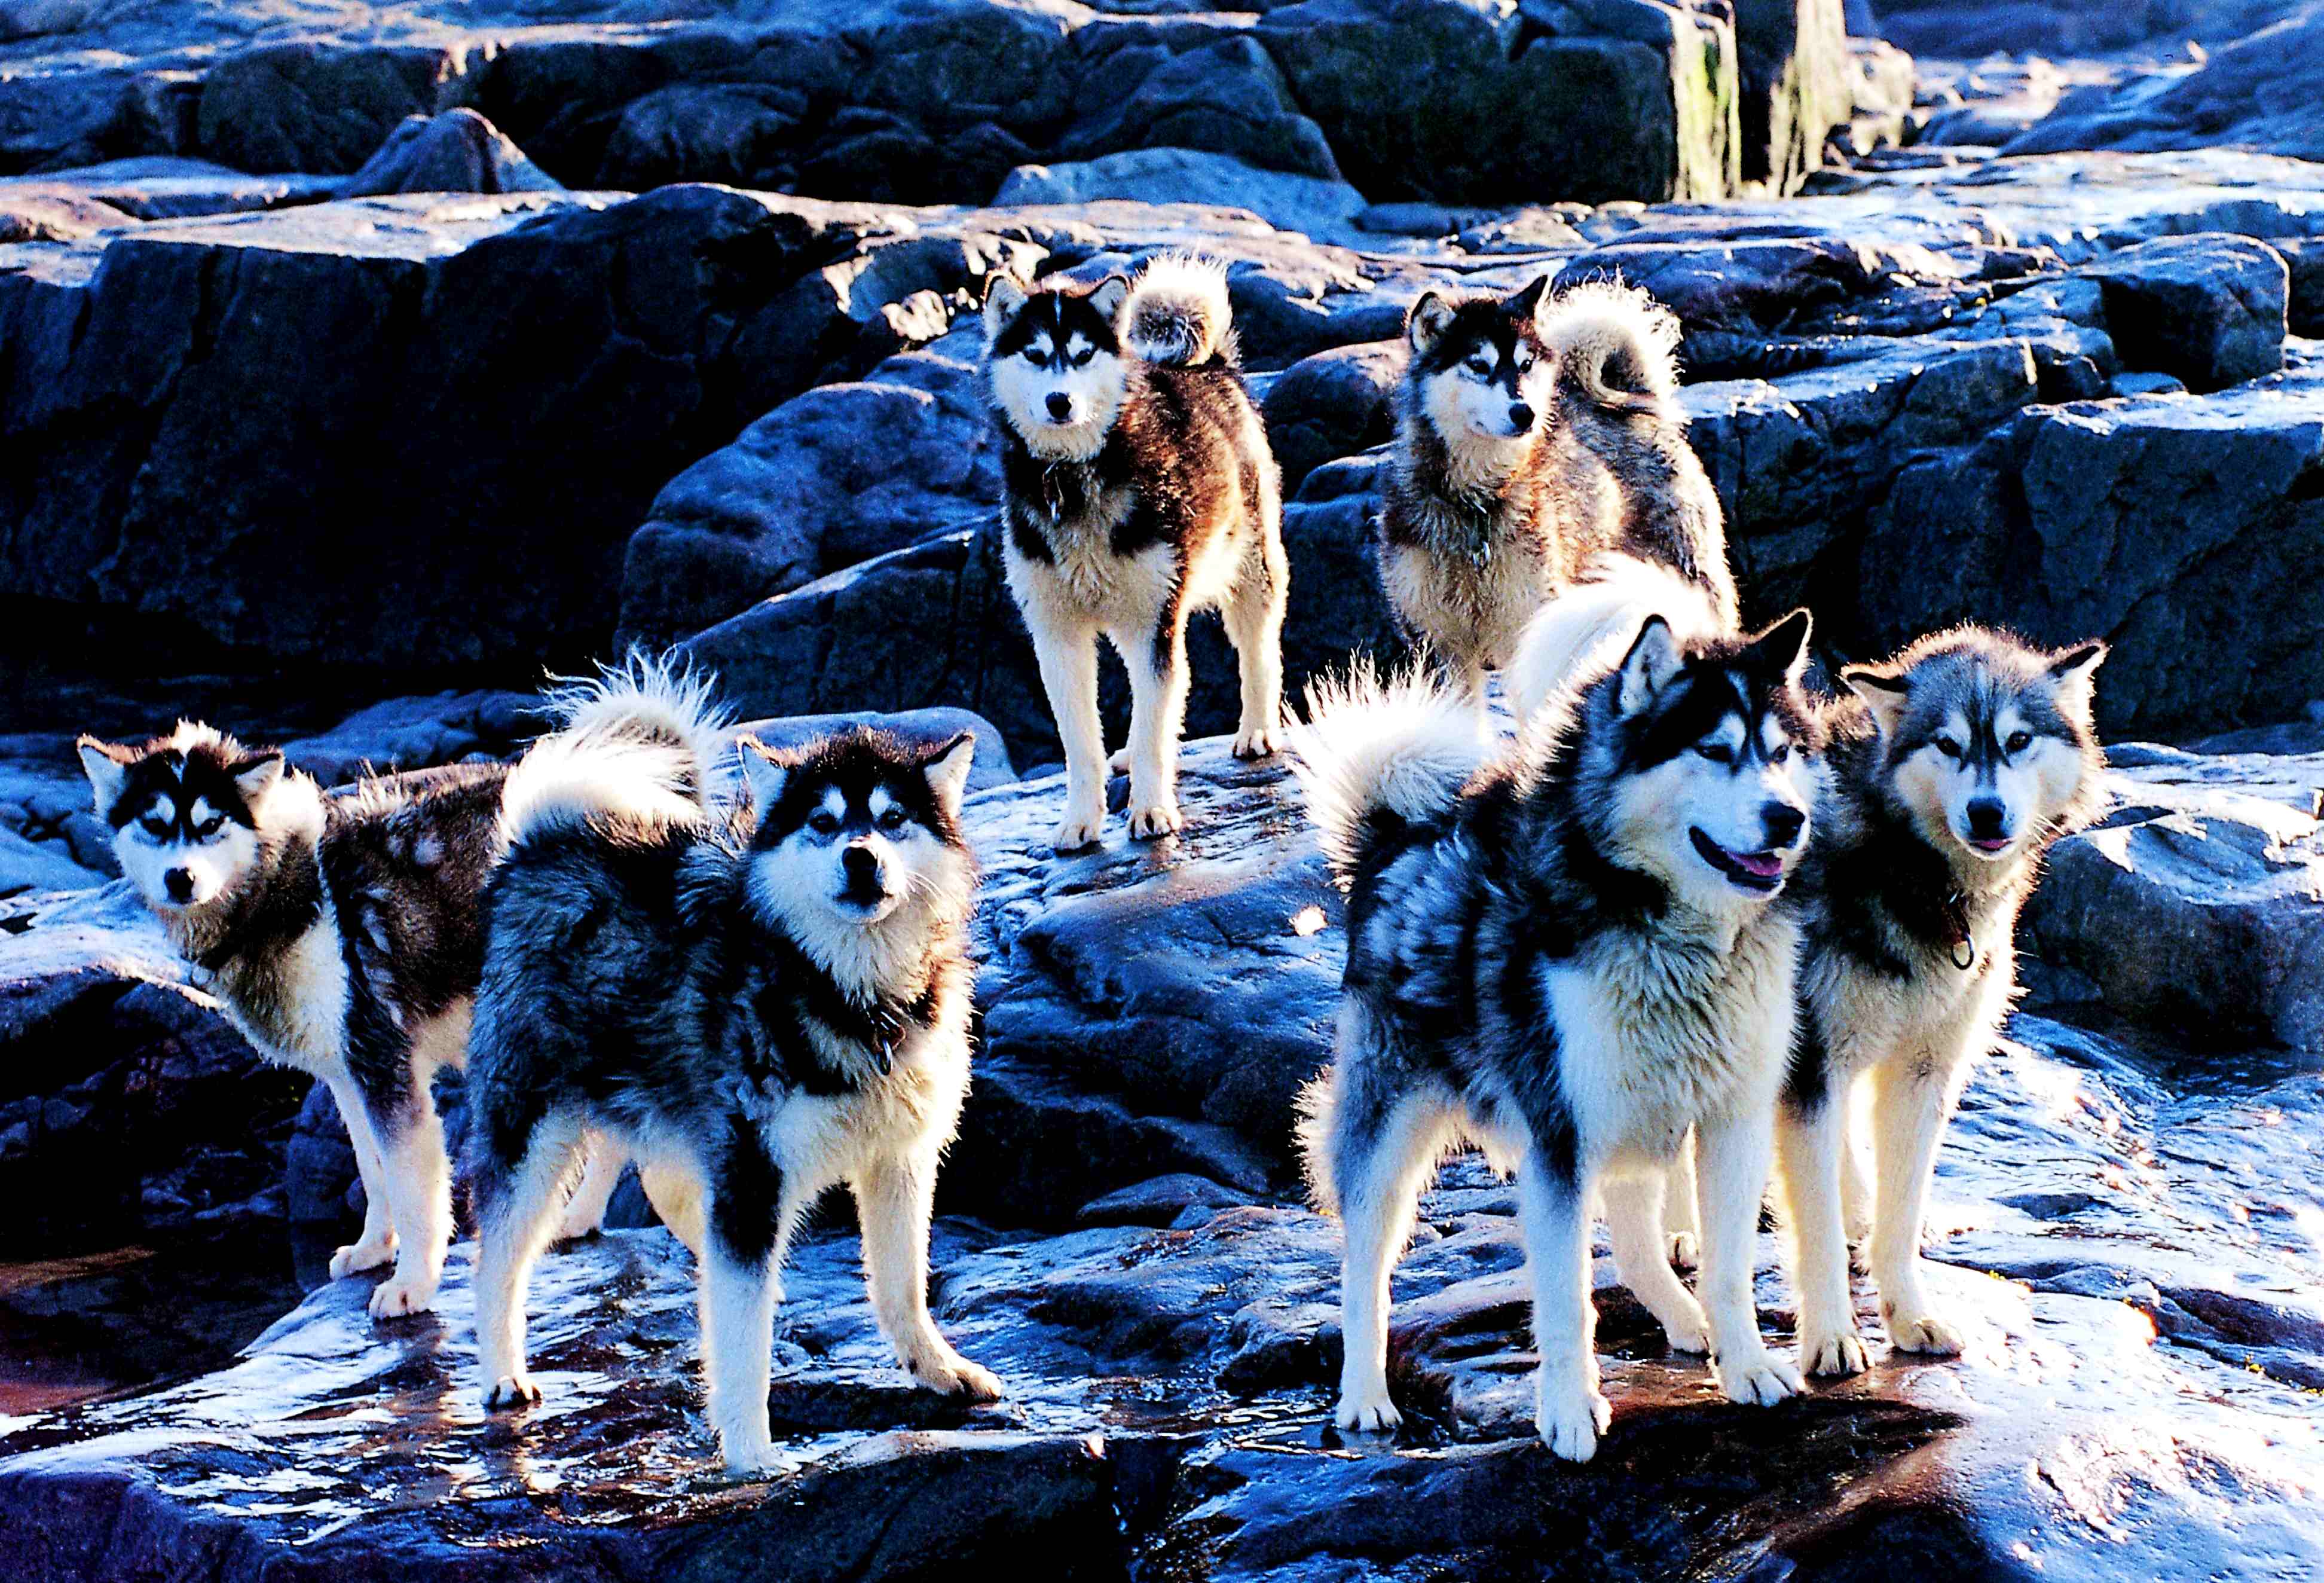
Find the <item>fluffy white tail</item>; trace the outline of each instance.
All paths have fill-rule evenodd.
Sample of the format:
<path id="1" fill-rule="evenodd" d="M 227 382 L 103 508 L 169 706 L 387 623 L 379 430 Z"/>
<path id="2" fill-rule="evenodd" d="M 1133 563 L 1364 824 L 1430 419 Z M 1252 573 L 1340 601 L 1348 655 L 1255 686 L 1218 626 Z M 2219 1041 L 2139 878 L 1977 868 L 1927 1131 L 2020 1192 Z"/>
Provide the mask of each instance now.
<path id="1" fill-rule="evenodd" d="M 597 680 L 569 682 L 547 694 L 548 710 L 561 722 L 558 730 L 536 741 L 513 769 L 504 790 L 498 829 L 503 850 L 544 830 L 604 819 L 652 827 L 700 822 L 713 810 L 715 780 L 726 750 L 724 713 L 712 702 L 710 680 L 669 662 L 634 655 L 622 666 L 607 668 Z"/>
<path id="2" fill-rule="evenodd" d="M 1328 860 L 1344 884 L 1360 871 L 1379 839 L 1403 826 L 1434 819 L 1453 806 L 1462 787 L 1491 754 L 1472 705 L 1417 663 L 1383 680 L 1366 659 L 1358 659 L 1346 679 L 1326 678 L 1311 684 L 1305 695 L 1307 720 L 1289 733 L 1295 767 Z"/>
<path id="3" fill-rule="evenodd" d="M 1237 359 L 1224 265 L 1220 262 L 1185 254 L 1167 254 L 1148 261 L 1130 290 L 1125 307 L 1126 338 L 1133 352 L 1148 363 L 1192 367 L 1217 358 L 1231 363 Z"/>
<path id="4" fill-rule="evenodd" d="M 1716 604 L 1708 591 L 1663 564 L 1609 552 L 1592 559 L 1577 579 L 1544 605 L 1531 620 L 1502 679 L 1521 731 L 1554 694 L 1582 676 L 1594 674 L 1616 663 L 1650 616 L 1663 616 L 1682 643 L 1720 634 L 1721 624 Z"/>
<path id="5" fill-rule="evenodd" d="M 1545 338 L 1560 354 L 1560 378 L 1597 405 L 1618 411 L 1655 412 L 1683 421 L 1674 397 L 1678 383 L 1677 351 L 1682 331 L 1678 319 L 1645 290 L 1616 281 L 1585 282 L 1563 292 L 1550 307 L 1544 328 Z"/>

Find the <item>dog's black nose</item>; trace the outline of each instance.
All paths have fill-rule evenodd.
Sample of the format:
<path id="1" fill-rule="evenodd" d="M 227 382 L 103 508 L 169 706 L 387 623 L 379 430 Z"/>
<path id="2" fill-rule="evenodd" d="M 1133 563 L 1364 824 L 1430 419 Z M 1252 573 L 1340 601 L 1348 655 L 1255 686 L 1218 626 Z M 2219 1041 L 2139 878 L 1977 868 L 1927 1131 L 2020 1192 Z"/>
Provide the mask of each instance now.
<path id="1" fill-rule="evenodd" d="M 852 845 L 844 849 L 842 861 L 844 876 L 851 890 L 877 888 L 880 866 L 878 858 L 867 847 Z"/>
<path id="2" fill-rule="evenodd" d="M 191 900 L 195 888 L 194 877 L 190 870 L 181 867 L 168 870 L 163 880 L 170 899 L 181 903 Z"/>
<path id="3" fill-rule="evenodd" d="M 1801 810 L 1787 803 L 1769 802 L 1763 810 L 1763 819 L 1768 847 L 1772 848 L 1787 848 L 1796 841 L 1805 823 L 1805 813 Z"/>
<path id="4" fill-rule="evenodd" d="M 1053 393 L 1047 399 L 1047 411 L 1053 419 L 1062 421 L 1070 417 L 1071 403 L 1069 396 L 1062 393 Z"/>
<path id="5" fill-rule="evenodd" d="M 1528 403 L 1517 403 L 1510 405 L 1508 416 L 1513 431 L 1521 434 L 1529 430 L 1535 421 L 1536 412 Z"/>
<path id="6" fill-rule="evenodd" d="M 1998 799 L 1979 797 L 1971 801 L 1966 810 L 1971 838 L 1978 839 L 2000 839 L 2005 834 L 2005 806 Z"/>

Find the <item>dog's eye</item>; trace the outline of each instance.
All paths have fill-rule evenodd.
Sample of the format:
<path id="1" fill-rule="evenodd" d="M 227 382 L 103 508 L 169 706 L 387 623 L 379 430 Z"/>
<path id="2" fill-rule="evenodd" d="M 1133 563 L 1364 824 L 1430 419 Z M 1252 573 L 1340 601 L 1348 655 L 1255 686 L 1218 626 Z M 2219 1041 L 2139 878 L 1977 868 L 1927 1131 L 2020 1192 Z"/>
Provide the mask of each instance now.
<path id="1" fill-rule="evenodd" d="M 1466 366 L 1467 372 L 1479 378 L 1490 378 L 1493 372 L 1492 366 L 1488 362 L 1481 360 L 1471 360 Z"/>
<path id="2" fill-rule="evenodd" d="M 2012 734 L 2004 745 L 2004 750 L 2006 754 L 2014 755 L 2030 746 L 2034 735 L 2029 731 L 2022 729 Z"/>
<path id="3" fill-rule="evenodd" d="M 1735 756 L 1734 750 L 1721 743 L 1704 743 L 1697 745 L 1695 751 L 1702 757 L 1711 762 L 1724 764 L 1732 763 Z"/>
<path id="4" fill-rule="evenodd" d="M 892 831 L 900 829 L 906 821 L 905 810 L 899 807 L 891 807 L 881 813 L 877 822 L 881 829 Z"/>
<path id="5" fill-rule="evenodd" d="M 214 815 L 194 828 L 194 834 L 198 838 L 208 839 L 216 835 L 225 823 L 223 815 Z"/>
<path id="6" fill-rule="evenodd" d="M 818 834 L 828 835 L 835 833 L 840 829 L 840 821 L 836 816 L 826 810 L 819 810 L 809 817 L 807 823 L 809 829 Z"/>
<path id="7" fill-rule="evenodd" d="M 1949 738 L 1941 738 L 1936 739 L 1936 745 L 1941 753 L 1949 759 L 1958 759 L 1961 757 L 1963 750 L 1960 744 Z"/>
<path id="8" fill-rule="evenodd" d="M 1092 361 L 1095 351 L 1095 347 L 1089 347 L 1072 356 L 1071 361 L 1074 366 L 1078 367 L 1086 366 Z"/>
<path id="9" fill-rule="evenodd" d="M 1768 756 L 1771 763 L 1777 764 L 1782 764 L 1787 762 L 1791 754 L 1791 745 L 1787 743 L 1781 743 L 1770 751 Z"/>
<path id="10" fill-rule="evenodd" d="M 148 835 L 156 839 L 163 838 L 169 834 L 170 825 L 168 821 L 153 816 L 145 816 L 139 820 L 140 827 Z"/>

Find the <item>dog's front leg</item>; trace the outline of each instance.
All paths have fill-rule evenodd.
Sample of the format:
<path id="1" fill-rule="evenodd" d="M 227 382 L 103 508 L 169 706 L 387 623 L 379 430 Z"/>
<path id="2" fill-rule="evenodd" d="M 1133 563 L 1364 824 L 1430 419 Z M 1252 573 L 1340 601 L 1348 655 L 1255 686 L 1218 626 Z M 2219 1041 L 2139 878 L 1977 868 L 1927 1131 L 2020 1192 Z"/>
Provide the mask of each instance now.
<path id="1" fill-rule="evenodd" d="M 363 1227 L 356 1242 L 337 1248 L 328 1264 L 328 1274 L 338 1280 L 388 1264 L 395 1255 L 397 1238 L 389 1208 L 384 1171 L 366 1105 L 351 1075 L 326 1079 L 347 1131 L 365 1197 Z"/>
<path id="2" fill-rule="evenodd" d="M 1778 1109 L 1777 1132 L 1785 1214 L 1794 1246 L 1794 1280 L 1797 1296 L 1800 1365 L 1809 1375 L 1844 1375 L 1863 1372 L 1868 1358 L 1856 1328 L 1841 1196 L 1842 1153 L 1846 1149 L 1847 1106 L 1843 1090 L 1826 1092 L 1805 1105 L 1786 1098 Z"/>
<path id="3" fill-rule="evenodd" d="M 1065 810 L 1052 837 L 1054 847 L 1062 853 L 1097 842 L 1104 825 L 1107 764 L 1098 699 L 1098 662 L 1095 627 L 1054 607 L 1057 595 L 1052 590 L 1023 606 L 1046 690 L 1065 756 L 1067 786 Z"/>
<path id="4" fill-rule="evenodd" d="M 1758 1329 L 1753 1284 L 1758 1217 L 1773 1154 L 1774 1106 L 1747 1098 L 1738 1113 L 1700 1122 L 1696 1129 L 1702 1248 L 1697 1291 L 1709 1318 L 1714 1365 L 1726 1394 L 1734 1402 L 1768 1405 L 1801 1392 L 1804 1384 L 1794 1366 L 1769 1351 Z"/>
<path id="5" fill-rule="evenodd" d="M 1920 1248 L 1932 1163 L 1952 1100 L 1952 1075 L 1917 1059 L 1892 1059 L 1871 1072 L 1876 1133 L 1877 1210 L 1868 1253 L 1891 1345 L 1900 1351 L 1954 1356 L 1962 1350 L 1964 1338 L 1957 1324 L 1935 1312 L 1925 1291 Z"/>
<path id="6" fill-rule="evenodd" d="M 1179 830 L 1183 819 L 1175 793 L 1176 772 L 1188 686 L 1185 651 L 1185 616 L 1172 598 L 1148 634 L 1122 633 L 1116 639 L 1130 678 L 1133 703 L 1129 744 L 1130 759 L 1130 829 L 1133 838 L 1153 838 Z"/>
<path id="7" fill-rule="evenodd" d="M 936 1328 L 927 1306 L 929 1222 L 936 1162 L 929 1160 L 885 1159 L 872 1163 L 853 1181 L 860 1213 L 866 1284 L 875 1318 L 906 1370 L 921 1384 L 936 1392 L 982 1400 L 998 1399 L 1004 1390 L 995 1375 L 962 1356 Z"/>
<path id="8" fill-rule="evenodd" d="M 1540 1363 L 1536 1379 L 1536 1427 L 1553 1454 L 1576 1462 L 1590 1460 L 1610 1421 L 1610 1407 L 1600 1390 L 1594 1344 L 1595 1310 L 1591 1300 L 1589 1184 L 1579 1172 L 1562 1171 L 1543 1162 L 1544 1145 L 1536 1141 L 1521 1169 L 1518 1186 L 1523 1239 L 1534 1292 L 1534 1326 Z"/>

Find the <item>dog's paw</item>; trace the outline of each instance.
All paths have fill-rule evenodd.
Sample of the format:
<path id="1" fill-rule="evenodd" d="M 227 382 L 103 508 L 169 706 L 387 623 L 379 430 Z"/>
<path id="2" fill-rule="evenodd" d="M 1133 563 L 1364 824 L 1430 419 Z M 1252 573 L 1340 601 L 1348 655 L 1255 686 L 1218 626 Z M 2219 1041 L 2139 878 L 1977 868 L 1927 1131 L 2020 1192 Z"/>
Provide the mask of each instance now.
<path id="1" fill-rule="evenodd" d="M 1870 1265 L 1867 1239 L 1851 1232 L 1848 1245 L 1849 1267 L 1852 1274 L 1862 1276 L 1870 1274 Z"/>
<path id="2" fill-rule="evenodd" d="M 1796 1367 L 1762 1347 L 1753 1356 L 1721 1361 L 1717 1365 L 1721 1387 L 1728 1399 L 1737 1403 L 1771 1406 L 1804 1391 L 1804 1382 Z"/>
<path id="3" fill-rule="evenodd" d="M 1232 745 L 1232 752 L 1239 759 L 1254 759 L 1270 755 L 1277 750 L 1277 731 L 1272 726 L 1261 725 L 1244 728 L 1239 732 Z"/>
<path id="4" fill-rule="evenodd" d="M 777 1449 L 770 1436 L 762 1430 L 754 1434 L 721 1434 L 722 1458 L 726 1474 L 734 1478 L 752 1478 L 764 1477 L 780 1470 Z"/>
<path id="5" fill-rule="evenodd" d="M 1869 1358 L 1864 1342 L 1852 1329 L 1827 1331 L 1803 1329 L 1800 1339 L 1800 1361 L 1805 1375 L 1824 1377 L 1840 1377 L 1861 1374 L 1869 1367 Z"/>
<path id="6" fill-rule="evenodd" d="M 1094 810 L 1070 810 L 1056 828 L 1051 841 L 1053 848 L 1059 853 L 1076 851 L 1096 844 L 1100 840 L 1104 824 L 1104 811 L 1102 806 Z"/>
<path id="7" fill-rule="evenodd" d="M 543 1397 L 541 1392 L 527 1375 L 520 1374 L 500 1378 L 484 1393 L 483 1402 L 487 1411 L 506 1411 L 521 1409 L 539 1404 Z"/>
<path id="8" fill-rule="evenodd" d="M 1176 832 L 1182 828 L 1183 819 L 1175 799 L 1164 798 L 1133 809 L 1130 814 L 1129 828 L 1132 838 L 1144 840 L 1156 838 Z"/>
<path id="9" fill-rule="evenodd" d="M 1125 775 L 1130 773 L 1131 765 L 1131 755 L 1130 747 L 1126 745 L 1113 752 L 1108 761 L 1108 772 L 1110 775 Z"/>
<path id="10" fill-rule="evenodd" d="M 1393 1432 L 1402 1424 L 1402 1416 L 1383 1385 L 1375 1392 L 1343 1392 L 1336 1409 L 1335 1421 L 1340 1430 L 1367 1434 Z"/>
<path id="11" fill-rule="evenodd" d="M 392 1233 L 383 1237 L 338 1247 L 334 1253 L 328 1265 L 328 1273 L 332 1279 L 342 1279 L 391 1264 L 395 1256 L 397 1240 Z"/>
<path id="12" fill-rule="evenodd" d="M 1557 1458 L 1585 1463 L 1594 1456 L 1599 1439 L 1610 1425 L 1610 1405 L 1601 1393 L 1593 1388 L 1553 1397 L 1545 1395 L 1537 1405 L 1536 1428 L 1545 1445 Z"/>
<path id="13" fill-rule="evenodd" d="M 1693 1312 L 1662 1319 L 1669 1347 L 1673 1351 L 1695 1356 L 1706 1356 L 1712 1350 L 1707 1319 L 1698 1306 Z"/>
<path id="14" fill-rule="evenodd" d="M 1915 1315 L 1892 1314 L 1886 1316 L 1892 1346 L 1898 1351 L 1937 1356 L 1956 1356 L 1964 1350 L 1965 1339 L 1962 1332 L 1950 1321 L 1927 1312 Z"/>
<path id="15" fill-rule="evenodd" d="M 1668 1260 L 1674 1270 L 1692 1270 L 1698 1267 L 1700 1255 L 1699 1242 L 1696 1234 L 1691 1231 L 1678 1231 L 1669 1234 Z"/>
<path id="16" fill-rule="evenodd" d="M 908 1365 L 908 1371 L 921 1387 L 944 1394 L 962 1397 L 974 1401 L 999 1401 L 1006 1393 L 1001 1379 L 989 1370 L 948 1349 L 943 1355 L 932 1356 Z"/>
<path id="17" fill-rule="evenodd" d="M 570 1241 L 593 1236 L 600 1228 L 602 1215 L 595 1210 L 582 1211 L 568 1208 L 558 1221 L 553 1239 L 557 1241 Z"/>
<path id="18" fill-rule="evenodd" d="M 369 1300 L 369 1314 L 375 1319 L 388 1319 L 424 1313 L 431 1308 L 438 1286 L 436 1279 L 398 1274 L 389 1277 L 375 1287 Z"/>

